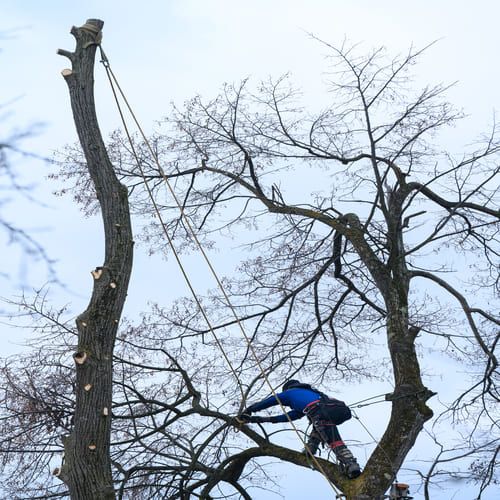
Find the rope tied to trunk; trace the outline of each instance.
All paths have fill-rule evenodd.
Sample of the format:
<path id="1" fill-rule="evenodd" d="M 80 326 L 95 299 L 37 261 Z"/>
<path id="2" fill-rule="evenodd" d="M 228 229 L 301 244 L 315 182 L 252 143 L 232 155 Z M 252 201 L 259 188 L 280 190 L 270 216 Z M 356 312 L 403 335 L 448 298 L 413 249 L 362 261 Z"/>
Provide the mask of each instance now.
<path id="1" fill-rule="evenodd" d="M 91 45 L 95 45 L 100 46 L 102 41 L 102 30 L 91 24 L 85 23 L 84 25 L 78 28 L 83 31 L 92 36 L 92 40 L 87 41 L 83 46 L 83 48 L 87 48 Z"/>

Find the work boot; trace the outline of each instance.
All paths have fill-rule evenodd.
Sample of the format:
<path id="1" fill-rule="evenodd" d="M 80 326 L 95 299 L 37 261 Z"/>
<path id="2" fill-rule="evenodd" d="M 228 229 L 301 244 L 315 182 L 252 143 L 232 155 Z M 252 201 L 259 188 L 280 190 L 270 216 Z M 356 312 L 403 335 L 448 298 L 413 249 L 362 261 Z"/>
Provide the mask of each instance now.
<path id="1" fill-rule="evenodd" d="M 318 438 L 313 435 L 308 438 L 306 449 L 305 447 L 303 451 L 303 453 L 307 456 L 305 457 L 311 458 L 311 456 L 315 455 L 318 449 L 320 442 Z"/>
<path id="2" fill-rule="evenodd" d="M 333 447 L 332 448 L 340 464 L 342 470 L 348 478 L 353 479 L 357 477 L 361 474 L 361 470 L 359 465 L 349 449 L 347 447 L 344 443 Z"/>

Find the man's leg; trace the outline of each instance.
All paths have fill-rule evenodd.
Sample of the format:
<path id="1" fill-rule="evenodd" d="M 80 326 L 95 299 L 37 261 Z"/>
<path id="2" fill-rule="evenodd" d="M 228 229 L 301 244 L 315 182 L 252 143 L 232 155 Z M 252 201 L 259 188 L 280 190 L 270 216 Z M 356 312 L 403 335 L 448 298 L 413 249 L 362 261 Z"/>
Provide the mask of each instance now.
<path id="1" fill-rule="evenodd" d="M 342 468 L 347 476 L 352 479 L 357 477 L 361 474 L 361 470 L 359 465 L 349 449 L 347 447 L 342 441 L 339 442 L 331 443 L 331 447 L 340 463 Z"/>
<path id="2" fill-rule="evenodd" d="M 359 465 L 351 452 L 347 447 L 343 441 L 336 425 L 332 425 L 330 430 L 331 440 L 329 444 L 341 465 L 342 468 L 347 476 L 352 479 L 357 477 L 362 473 Z M 332 420 L 335 421 L 335 415 L 332 415 Z"/>
<path id="3" fill-rule="evenodd" d="M 306 445 L 306 447 L 303 452 L 308 456 L 315 455 L 321 442 L 321 437 L 314 427 L 313 428 L 309 434 L 308 439 Z"/>

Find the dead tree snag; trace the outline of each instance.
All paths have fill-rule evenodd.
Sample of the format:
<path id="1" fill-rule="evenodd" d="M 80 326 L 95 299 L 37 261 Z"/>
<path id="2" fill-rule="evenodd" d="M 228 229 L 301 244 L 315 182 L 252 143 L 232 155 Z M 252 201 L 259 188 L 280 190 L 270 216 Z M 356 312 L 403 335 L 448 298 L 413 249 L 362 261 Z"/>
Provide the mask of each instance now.
<path id="1" fill-rule="evenodd" d="M 133 245 L 127 189 L 118 181 L 101 137 L 95 110 L 93 87 L 94 58 L 103 22 L 96 19 L 89 19 L 82 28 L 72 27 L 71 32 L 77 41 L 74 53 L 58 49 L 59 54 L 68 58 L 72 64 L 71 70 L 67 69 L 62 72 L 69 89 L 72 109 L 78 135 L 101 208 L 105 237 L 105 260 L 103 265 L 92 273 L 94 277 L 94 287 L 88 308 L 77 318 L 78 338 L 78 352 L 75 356 L 76 382 L 76 401 L 73 432 L 64 439 L 66 462 L 58 471 L 58 476 L 68 487 L 71 499 L 86 500 L 115 499 L 110 460 L 110 442 L 111 416 L 107 409 L 112 407 L 112 357 L 118 324 L 125 301 L 132 265 L 132 253 Z"/>

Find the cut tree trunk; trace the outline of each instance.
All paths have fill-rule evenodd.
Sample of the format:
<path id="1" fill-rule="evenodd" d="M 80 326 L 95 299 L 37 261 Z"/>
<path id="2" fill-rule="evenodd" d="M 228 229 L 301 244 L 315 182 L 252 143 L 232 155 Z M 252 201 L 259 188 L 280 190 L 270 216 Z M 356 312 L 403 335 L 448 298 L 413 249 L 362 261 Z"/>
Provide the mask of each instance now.
<path id="1" fill-rule="evenodd" d="M 74 355 L 76 375 L 76 401 L 73 432 L 64 439 L 65 453 L 65 462 L 57 475 L 67 486 L 72 500 L 87 500 L 114 499 L 115 495 L 111 470 L 110 452 L 113 352 L 118 325 L 126 297 L 132 267 L 133 245 L 127 190 L 118 180 L 108 156 L 98 125 L 95 109 L 93 90 L 94 59 L 97 45 L 100 41 L 100 31 L 104 23 L 96 19 L 90 19 L 80 28 L 72 27 L 71 32 L 77 41 L 74 53 L 59 49 L 58 53 L 70 59 L 73 67 L 62 72 L 69 89 L 73 115 L 80 142 L 86 158 L 88 170 L 93 182 L 102 213 L 105 237 L 105 259 L 103 265 L 92 271 L 94 282 L 93 292 L 88 307 L 76 320 L 78 332 L 78 349 Z"/>

